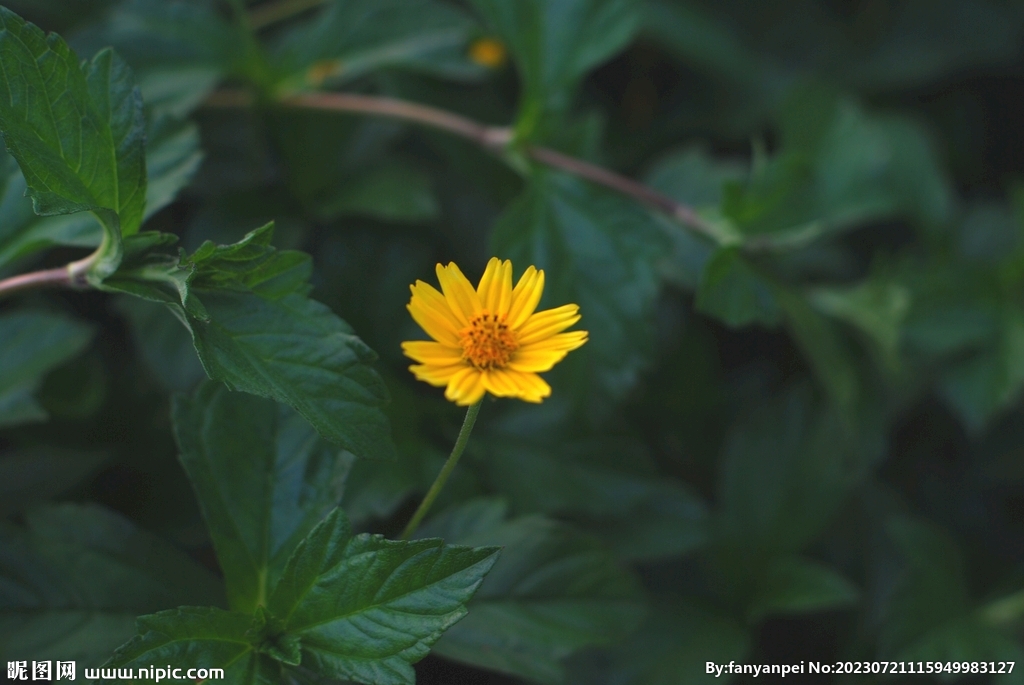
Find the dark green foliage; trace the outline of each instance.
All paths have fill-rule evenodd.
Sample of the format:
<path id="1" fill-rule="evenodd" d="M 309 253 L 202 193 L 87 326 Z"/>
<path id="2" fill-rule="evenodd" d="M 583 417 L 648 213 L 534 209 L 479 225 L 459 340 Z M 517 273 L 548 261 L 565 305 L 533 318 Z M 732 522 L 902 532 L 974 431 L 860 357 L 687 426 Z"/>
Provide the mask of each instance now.
<path id="1" fill-rule="evenodd" d="M 982 682 L 1024 682 L 1024 447 L 1024 168 L 1019 129 L 1024 9 L 1009 0 L 858 1 L 654 0 L 14 0 L 0 11 L 0 438 L 0 652 L 10 660 L 78 660 L 78 668 L 224 668 L 226 683 L 294 685 L 531 682 L 547 685 L 669 685 L 750 681 L 750 676 L 707 674 L 706 663 L 1019 661 L 1013 673 Z M 464 457 L 413 540 L 396 539 L 450 451 L 463 413 L 410 375 L 399 343 L 424 337 L 408 315 L 409 285 L 454 260 L 474 283 L 492 255 L 546 271 L 542 309 L 575 302 L 590 340 L 547 373 L 553 394 L 540 405 L 487 399 Z"/>
<path id="2" fill-rule="evenodd" d="M 65 316 L 39 311 L 25 310 L 0 315 L 0 426 L 9 426 L 32 421 L 46 420 L 46 410 L 35 401 L 34 395 L 47 372 L 77 355 L 88 345 L 92 332 L 88 325 Z"/>
<path id="3" fill-rule="evenodd" d="M 493 252 L 518 264 L 532 264 L 548 272 L 543 305 L 575 301 L 588 315 L 586 325 L 599 332 L 577 358 L 589 357 L 589 380 L 614 397 L 633 385 L 651 352 L 650 325 L 657 285 L 654 263 L 667 242 L 659 229 L 643 209 L 609 191 L 592 189 L 567 176 L 538 173 L 537 178 L 497 221 L 493 241 Z M 585 391 L 589 384 L 581 379 L 578 390 Z"/>
<path id="4" fill-rule="evenodd" d="M 502 557 L 469 605 L 470 615 L 447 633 L 437 645 L 437 653 L 454 659 L 544 683 L 561 682 L 564 676 L 560 661 L 587 645 L 606 643 L 631 631 L 639 623 L 645 609 L 637 581 L 617 565 L 612 555 L 596 540 L 571 527 L 537 515 L 504 522 L 505 506 L 500 500 L 475 500 L 428 523 L 422 532 L 466 544 L 491 544 L 503 546 Z"/>
<path id="5" fill-rule="evenodd" d="M 26 653 L 36 654 L 38 659 L 78 659 L 99 665 L 116 647 L 132 636 L 135 616 L 168 606 L 222 602 L 223 592 L 217 579 L 176 549 L 119 516 L 96 505 L 65 505 L 41 508 L 27 515 L 27 530 L 7 529 L 0 540 L 0 627 L 5 637 L 1 650 L 8 660 Z"/>
<path id="6" fill-rule="evenodd" d="M 192 400 L 177 397 L 172 412 L 181 461 L 196 490 L 224 574 L 230 607 L 250 612 L 260 605 L 266 605 L 269 588 L 275 586 L 294 547 L 339 501 L 351 459 L 338 454 L 338 450 L 324 443 L 300 416 L 278 404 L 239 393 L 232 393 L 219 384 L 203 384 Z"/>
<path id="7" fill-rule="evenodd" d="M 338 509 L 313 530 L 297 548 L 267 604 L 271 613 L 279 618 L 285 635 L 296 635 L 302 647 L 301 660 L 306 667 L 330 677 L 350 679 L 366 683 L 412 683 L 415 679 L 410 664 L 422 659 L 442 633 L 466 615 L 466 604 L 494 563 L 499 550 L 493 547 L 472 548 L 444 546 L 441 540 L 394 541 L 368 535 L 352 537 L 347 520 Z"/>

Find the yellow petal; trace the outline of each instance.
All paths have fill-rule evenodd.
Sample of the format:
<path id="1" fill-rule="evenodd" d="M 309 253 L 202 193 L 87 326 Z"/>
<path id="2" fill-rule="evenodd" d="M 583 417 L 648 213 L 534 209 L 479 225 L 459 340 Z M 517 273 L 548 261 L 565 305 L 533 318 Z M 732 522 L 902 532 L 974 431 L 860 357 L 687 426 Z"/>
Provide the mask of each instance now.
<path id="1" fill-rule="evenodd" d="M 483 308 L 492 313 L 500 315 L 506 314 L 511 301 L 512 285 L 511 281 L 512 271 L 511 262 L 507 260 L 503 262 L 497 258 L 492 258 L 488 263 L 477 290 Z"/>
<path id="2" fill-rule="evenodd" d="M 458 330 L 460 326 L 443 295 L 430 285 L 422 281 L 417 281 L 415 285 L 410 286 L 412 297 L 407 307 L 411 315 L 426 333 L 436 340 L 448 346 L 459 346 Z"/>
<path id="3" fill-rule="evenodd" d="M 587 340 L 587 331 L 574 331 L 572 332 L 559 334 L 547 339 L 519 349 L 514 354 L 508 366 L 511 370 L 526 372 L 544 372 L 549 370 L 564 358 L 568 352 L 582 346 Z"/>
<path id="4" fill-rule="evenodd" d="M 417 379 L 428 383 L 436 387 L 441 387 L 447 385 L 454 374 L 463 369 L 470 368 L 466 363 L 459 363 L 451 365 L 437 365 L 433 364 L 413 365 L 408 368 Z"/>
<path id="5" fill-rule="evenodd" d="M 519 352 L 560 351 L 570 351 L 578 348 L 588 341 L 588 331 L 569 331 L 571 332 L 560 333 L 542 340 L 523 345 L 519 348 Z"/>
<path id="6" fill-rule="evenodd" d="M 454 402 L 460 406 L 468 406 L 476 403 L 483 397 L 485 390 L 482 371 L 472 367 L 466 367 L 457 371 L 451 376 L 445 394 L 446 399 Z"/>
<path id="7" fill-rule="evenodd" d="M 535 310 L 543 293 L 545 276 L 543 270 L 538 270 L 530 265 L 521 277 L 511 294 L 511 301 L 509 309 L 508 324 L 510 328 L 515 329 L 525 323 Z"/>
<path id="8" fill-rule="evenodd" d="M 526 346 L 553 336 L 579 321 L 578 306 L 573 303 L 559 307 L 539 312 L 530 317 L 528 321 L 518 329 L 518 340 L 521 346 Z"/>
<path id="9" fill-rule="evenodd" d="M 462 348 L 455 348 L 429 341 L 408 341 L 401 344 L 404 354 L 417 362 L 434 365 L 449 365 L 456 364 L 462 361 Z"/>
<path id="10" fill-rule="evenodd" d="M 437 263 L 436 270 L 437 276 L 446 300 L 456 319 L 462 327 L 469 324 L 469 320 L 483 308 L 476 291 L 455 263 L 450 263 L 447 268 Z"/>
<path id="11" fill-rule="evenodd" d="M 489 392 L 500 397 L 514 397 L 531 402 L 539 402 L 550 395 L 552 389 L 546 382 L 534 373 L 522 372 L 509 369 L 489 370 L 484 376 L 484 382 Z"/>

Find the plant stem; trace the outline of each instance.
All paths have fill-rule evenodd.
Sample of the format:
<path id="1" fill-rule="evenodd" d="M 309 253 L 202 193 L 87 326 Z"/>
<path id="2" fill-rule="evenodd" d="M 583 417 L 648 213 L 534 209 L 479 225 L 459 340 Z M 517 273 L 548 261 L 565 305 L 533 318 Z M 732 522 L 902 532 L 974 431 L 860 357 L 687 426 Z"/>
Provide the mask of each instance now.
<path id="1" fill-rule="evenodd" d="M 345 93 L 310 93 L 290 96 L 281 100 L 280 104 L 291 107 L 352 113 L 372 114 L 411 121 L 444 130 L 470 140 L 493 151 L 500 150 L 512 141 L 513 134 L 510 128 L 488 126 L 460 115 L 436 108 L 393 98 Z"/>
<path id="2" fill-rule="evenodd" d="M 475 404 L 469 407 L 455 444 L 449 457 L 417 509 L 402 532 L 401 539 L 408 540 L 412 536 L 440 493 L 457 464 L 467 444 L 483 401 L 482 399 Z"/>
<path id="3" fill-rule="evenodd" d="M 249 15 L 249 21 L 252 28 L 256 30 L 298 14 L 323 4 L 326 0 L 282 0 L 278 2 L 264 4 L 251 11 Z"/>
<path id="4" fill-rule="evenodd" d="M 472 141 L 491 151 L 500 151 L 514 141 L 514 133 L 511 128 L 489 126 L 454 113 L 429 106 L 386 97 L 344 93 L 317 92 L 283 97 L 278 104 L 288 107 L 376 115 L 400 119 L 444 130 Z M 545 147 L 528 145 L 522 148 L 528 157 L 545 165 L 565 171 L 628 196 L 670 217 L 683 226 L 717 243 L 723 242 L 722 231 L 703 219 L 693 208 L 636 181 L 607 169 Z M 212 94 L 204 104 L 213 107 L 242 107 L 254 104 L 254 97 L 246 91 L 234 90 L 221 90 Z"/>
<path id="5" fill-rule="evenodd" d="M 20 291 L 43 287 L 71 287 L 75 282 L 67 266 L 57 268 L 21 274 L 0 281 L 0 298 Z"/>

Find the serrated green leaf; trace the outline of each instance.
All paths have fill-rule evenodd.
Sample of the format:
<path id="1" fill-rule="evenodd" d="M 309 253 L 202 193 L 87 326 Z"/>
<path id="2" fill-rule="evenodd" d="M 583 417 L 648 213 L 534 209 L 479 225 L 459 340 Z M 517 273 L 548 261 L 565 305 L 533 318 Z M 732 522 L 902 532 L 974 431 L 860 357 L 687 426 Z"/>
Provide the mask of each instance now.
<path id="1" fill-rule="evenodd" d="M 738 328 L 757 323 L 773 328 L 780 322 L 781 314 L 770 284 L 741 254 L 737 248 L 721 248 L 705 264 L 695 303 L 697 310 L 716 318 L 731 327 Z"/>
<path id="2" fill-rule="evenodd" d="M 102 51 L 82 67 L 64 40 L 53 34 L 48 38 L 37 28 L 6 9 L 0 9 L 0 57 L 8 67 L 0 78 L 0 126 L 7 146 L 22 168 L 37 213 L 47 215 L 94 211 L 104 226 L 112 252 L 121 234 L 130 235 L 137 231 L 142 218 L 145 199 L 144 125 L 141 96 L 126 64 L 110 50 Z M 113 252 L 106 269 L 116 268 L 116 256 Z"/>
<path id="3" fill-rule="evenodd" d="M 172 413 L 181 461 L 193 485 L 225 576 L 230 607 L 247 613 L 266 603 L 270 588 L 276 584 L 295 547 L 318 522 L 339 502 L 352 456 L 325 443 L 303 419 L 291 409 L 263 399 L 228 391 L 222 384 L 204 383 L 191 398 L 179 396 L 174 400 Z"/>
<path id="4" fill-rule="evenodd" d="M 270 223 L 248 233 L 240 242 L 229 245 L 218 245 L 210 241 L 203 243 L 186 261 L 194 272 L 189 281 L 190 287 L 209 290 L 250 290 L 265 298 L 274 299 L 296 292 L 304 294 L 310 289 L 307 283 L 311 273 L 310 256 L 293 250 L 278 251 L 270 244 L 274 231 L 274 224 Z"/>
<path id="5" fill-rule="evenodd" d="M 663 254 L 667 241 L 649 215 L 635 204 L 609 192 L 588 187 L 573 178 L 556 174 L 538 174 L 520 199 L 513 203 L 498 221 L 491 243 L 494 254 L 511 260 L 520 270 L 532 265 L 546 270 L 547 278 L 542 306 L 571 302 L 579 305 L 582 318 L 580 326 L 590 332 L 590 342 L 569 360 L 586 366 L 585 378 L 592 378 L 604 392 L 615 398 L 633 386 L 651 351 L 651 317 L 658 288 L 654 262 Z M 583 377 L 577 385 L 585 386 Z"/>
<path id="6" fill-rule="evenodd" d="M 326 438 L 360 457 L 391 459 L 394 455 L 387 420 L 380 408 L 387 400 L 386 388 L 369 365 L 377 358 L 351 331 L 349 327 L 322 304 L 295 294 L 276 300 L 267 300 L 250 293 L 199 291 L 210 317 L 209 321 L 190 320 L 193 341 L 208 374 L 237 390 L 275 399 L 295 408 Z"/>
<path id="7" fill-rule="evenodd" d="M 280 670 L 269 657 L 258 654 L 248 633 L 254 622 L 251 614 L 226 611 L 212 607 L 181 607 L 139 617 L 137 623 L 138 635 L 118 649 L 104 665 L 104 669 L 126 668 L 147 669 L 140 679 L 145 682 L 155 680 L 148 669 L 162 664 L 186 666 L 190 668 L 223 669 L 223 677 L 216 680 L 233 685 L 260 685 L 280 682 Z M 116 675 L 112 672 L 103 682 L 116 682 Z"/>
<path id="8" fill-rule="evenodd" d="M 641 621 L 645 608 L 639 585 L 595 538 L 569 526 L 538 516 L 530 516 L 503 523 L 504 507 L 500 501 L 477 500 L 433 520 L 424 527 L 423 534 L 443 536 L 446 540 L 469 545 L 491 544 L 503 546 L 502 555 L 469 606 L 469 615 L 449 630 L 435 646 L 434 652 L 455 660 L 545 683 L 563 682 L 562 660 L 585 646 L 607 643 L 629 633 Z"/>
<path id="9" fill-rule="evenodd" d="M 388 400 L 387 388 L 370 365 L 377 357 L 352 331 L 350 327 L 325 306 L 306 297 L 311 268 L 309 255 L 293 251 L 278 251 L 270 245 L 274 224 L 267 224 L 233 245 L 221 246 L 207 241 L 193 255 L 176 260 L 165 256 L 149 256 L 140 245 L 140 255 L 106 283 L 103 288 L 167 304 L 186 325 L 207 375 L 237 390 L 277 400 L 296 409 L 322 436 L 361 457 L 394 458 L 394 448 L 382 407 Z"/>
<path id="10" fill-rule="evenodd" d="M 34 401 L 34 395 L 47 372 L 76 356 L 87 346 L 92 336 L 92 328 L 65 316 L 41 312 L 22 311 L 0 314 L 0 428 L 26 422 L 45 420 L 48 414 Z"/>
<path id="11" fill-rule="evenodd" d="M 847 579 L 828 567 L 815 561 L 797 556 L 785 556 L 773 559 L 764 570 L 754 598 L 748 610 L 750 620 L 757 621 L 769 615 L 780 614 L 795 614 L 833 609 L 850 605 L 858 599 L 860 593 Z"/>
<path id="12" fill-rule="evenodd" d="M 360 535 L 353 538 L 347 521 L 339 509 L 333 512 L 298 546 L 267 605 L 272 615 L 281 620 L 284 632 L 301 637 L 303 666 L 329 677 L 348 679 L 371 685 L 413 685 L 415 678 L 411 665 L 423 658 L 442 633 L 466 615 L 466 605 L 497 558 L 498 549 L 445 546 L 441 540 L 391 541 L 380 536 Z"/>
<path id="13" fill-rule="evenodd" d="M 290 29 L 273 52 L 275 62 L 287 75 L 280 87 L 305 89 L 339 85 L 372 71 L 385 68 L 398 68 L 452 78 L 465 79 L 480 75 L 483 69 L 466 59 L 466 45 L 474 26 L 472 20 L 453 6 L 431 0 L 331 0 L 317 16 Z"/>
<path id="14" fill-rule="evenodd" d="M 16 536 L 5 533 L 0 539 L 0 606 L 0 649 L 8 659 L 30 654 L 38 658 L 81 659 L 95 664 L 107 657 L 112 649 L 131 636 L 135 615 L 179 604 L 223 602 L 223 593 L 219 581 L 179 551 L 113 513 L 94 505 L 62 505 L 33 511 L 27 515 L 28 531 Z"/>
<path id="15" fill-rule="evenodd" d="M 524 98 L 527 116 L 536 116 L 535 108 L 564 109 L 568 104 L 573 90 L 587 72 L 610 58 L 630 41 L 640 24 L 639 4 L 629 0 L 525 0 L 509 3 L 498 0 L 472 0 L 472 4 L 487 25 L 507 43 L 516 62 L 524 88 Z"/>
<path id="16" fill-rule="evenodd" d="M 26 186 L 24 177 L 6 152 L 0 149 L 0 169 L 11 169 L 0 173 L 0 183 L 6 183 L 0 196 L 0 268 L 16 260 L 56 245 L 95 248 L 102 242 L 103 230 L 94 216 L 87 213 L 44 217 L 37 216 L 31 210 L 31 200 L 25 197 Z M 145 220 L 172 201 L 176 195 L 190 180 L 202 158 L 196 127 L 191 123 L 176 120 L 168 116 L 151 117 L 146 134 L 146 163 L 148 179 L 146 190 Z"/>

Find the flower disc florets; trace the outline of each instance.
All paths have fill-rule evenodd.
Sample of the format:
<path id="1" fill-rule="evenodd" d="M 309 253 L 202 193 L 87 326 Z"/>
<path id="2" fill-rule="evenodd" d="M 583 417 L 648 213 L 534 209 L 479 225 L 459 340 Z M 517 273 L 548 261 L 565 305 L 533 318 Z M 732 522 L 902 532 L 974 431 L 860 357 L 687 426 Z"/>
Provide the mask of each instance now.
<path id="1" fill-rule="evenodd" d="M 479 369 L 505 368 L 509 363 L 514 353 L 520 346 L 515 334 L 507 325 L 506 316 L 484 312 L 470 319 L 470 324 L 461 332 L 460 341 L 466 360 Z"/>

